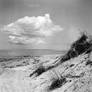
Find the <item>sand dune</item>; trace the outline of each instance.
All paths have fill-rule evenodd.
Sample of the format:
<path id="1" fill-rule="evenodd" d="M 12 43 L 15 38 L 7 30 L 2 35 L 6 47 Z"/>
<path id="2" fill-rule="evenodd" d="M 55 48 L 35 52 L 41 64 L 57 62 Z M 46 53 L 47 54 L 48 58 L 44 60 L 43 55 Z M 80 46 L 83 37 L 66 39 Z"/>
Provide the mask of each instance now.
<path id="1" fill-rule="evenodd" d="M 59 54 L 55 55 L 45 55 L 34 57 L 30 56 L 26 57 L 20 57 L 22 58 L 17 57 L 12 59 L 8 59 L 7 62 L 3 61 L 4 62 L 0 62 L 0 92 L 92 92 L 92 51 L 91 46 L 92 48 L 92 43 L 90 42 L 86 42 L 89 40 L 84 39 L 86 36 L 81 40 L 81 38 L 74 43 L 77 45 L 72 46 L 70 50 L 65 54 L 63 55 Z M 84 42 L 80 45 L 83 46 L 81 51 L 80 48 L 78 48 L 80 42 Z"/>

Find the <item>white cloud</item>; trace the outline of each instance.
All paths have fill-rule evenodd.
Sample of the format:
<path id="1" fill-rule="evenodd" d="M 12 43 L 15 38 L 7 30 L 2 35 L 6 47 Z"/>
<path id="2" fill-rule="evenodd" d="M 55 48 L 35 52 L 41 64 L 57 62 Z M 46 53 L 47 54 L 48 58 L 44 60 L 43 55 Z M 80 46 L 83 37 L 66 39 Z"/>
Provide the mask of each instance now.
<path id="1" fill-rule="evenodd" d="M 64 29 L 59 26 L 60 25 L 55 25 L 51 19 L 50 20 L 50 15 L 48 14 L 43 15 L 45 16 L 41 16 L 35 17 L 36 16 L 30 17 L 26 16 L 26 17 L 19 19 L 13 23 L 7 25 L 2 28 L 2 31 L 8 32 L 10 41 L 14 43 L 18 43 L 27 44 L 34 43 L 38 44 L 45 43 L 45 38 L 47 38 L 51 36 L 55 33 L 63 30 Z"/>

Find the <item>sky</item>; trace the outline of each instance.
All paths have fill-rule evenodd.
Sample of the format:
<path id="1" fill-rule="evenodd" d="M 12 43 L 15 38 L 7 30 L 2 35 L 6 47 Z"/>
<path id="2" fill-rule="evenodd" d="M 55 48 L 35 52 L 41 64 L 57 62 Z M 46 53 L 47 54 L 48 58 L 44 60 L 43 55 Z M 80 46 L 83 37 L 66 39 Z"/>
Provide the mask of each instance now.
<path id="1" fill-rule="evenodd" d="M 92 34 L 92 0 L 0 0 L 0 49 L 48 49 L 63 50 L 69 48 L 70 44 L 74 41 L 79 37 L 79 30 L 85 30 L 89 33 Z"/>

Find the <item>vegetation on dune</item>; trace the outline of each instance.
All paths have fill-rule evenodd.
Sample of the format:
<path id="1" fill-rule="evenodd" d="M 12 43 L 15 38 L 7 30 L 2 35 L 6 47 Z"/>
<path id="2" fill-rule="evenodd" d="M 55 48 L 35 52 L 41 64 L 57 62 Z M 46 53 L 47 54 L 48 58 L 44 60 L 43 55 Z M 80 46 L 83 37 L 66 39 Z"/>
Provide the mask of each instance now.
<path id="1" fill-rule="evenodd" d="M 90 53 L 92 50 L 92 39 L 90 39 L 88 35 L 86 33 L 82 33 L 84 34 L 81 34 L 80 38 L 77 38 L 79 39 L 75 41 L 71 46 L 71 47 L 66 54 L 62 57 L 61 62 L 63 61 L 63 62 L 72 58 L 76 57 L 81 54 L 86 53 Z"/>

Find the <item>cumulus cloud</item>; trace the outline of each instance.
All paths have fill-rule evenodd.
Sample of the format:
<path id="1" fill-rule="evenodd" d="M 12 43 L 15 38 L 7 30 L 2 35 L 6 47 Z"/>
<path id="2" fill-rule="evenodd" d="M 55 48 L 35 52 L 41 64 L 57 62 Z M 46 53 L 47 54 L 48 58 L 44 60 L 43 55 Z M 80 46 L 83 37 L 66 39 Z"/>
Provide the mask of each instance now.
<path id="1" fill-rule="evenodd" d="M 2 31 L 4 31 L 8 33 L 9 35 L 9 37 L 10 41 L 17 44 L 17 43 L 28 44 L 32 43 L 39 44 L 45 43 L 45 39 L 54 35 L 54 33 L 58 32 L 63 30 L 64 29 L 59 26 L 60 25 L 55 25 L 51 19 L 49 14 L 45 14 L 44 16 L 40 16 L 36 17 L 35 16 L 31 17 L 26 16 L 23 18 L 19 19 L 13 23 L 6 25 L 2 28 Z"/>

